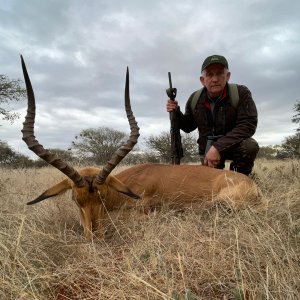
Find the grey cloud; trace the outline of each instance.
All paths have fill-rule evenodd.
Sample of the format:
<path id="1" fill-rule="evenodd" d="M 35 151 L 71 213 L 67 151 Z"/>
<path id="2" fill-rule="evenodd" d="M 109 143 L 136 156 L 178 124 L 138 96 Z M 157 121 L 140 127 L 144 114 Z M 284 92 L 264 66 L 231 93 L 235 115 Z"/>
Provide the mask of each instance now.
<path id="1" fill-rule="evenodd" d="M 43 128 L 47 137 L 47 147 L 67 146 L 80 130 L 80 125 L 85 126 L 91 125 L 97 127 L 101 120 L 90 116 L 102 117 L 103 112 L 115 113 L 115 117 L 111 116 L 111 126 L 121 126 L 117 119 L 123 116 L 124 87 L 126 67 L 130 67 L 130 82 L 132 105 L 137 119 L 142 125 L 142 139 L 151 133 L 158 134 L 158 127 L 168 131 L 168 115 L 165 111 L 166 89 L 168 85 L 167 72 L 172 71 L 173 83 L 178 89 L 178 99 L 183 110 L 187 97 L 200 86 L 199 79 L 201 62 L 204 58 L 213 53 L 221 53 L 228 58 L 233 82 L 248 85 L 255 99 L 259 110 L 259 127 L 256 137 L 262 145 L 271 141 L 278 143 L 282 141 L 285 135 L 294 133 L 291 118 L 293 105 L 299 97 L 298 71 L 300 66 L 299 52 L 300 28 L 299 16 L 300 2 L 295 1 L 287 3 L 277 0 L 241 1 L 147 1 L 89 1 L 69 0 L 65 1 L 11 0 L 0 8 L 0 36 L 2 43 L 0 50 L 0 72 L 13 78 L 22 78 L 19 55 L 23 53 L 35 92 L 39 115 L 53 122 L 53 128 Z M 21 126 L 21 120 L 13 126 L 5 123 L 0 130 L 1 137 L 16 146 L 19 135 L 15 128 Z M 90 120 L 83 120 L 79 125 L 77 111 L 83 111 L 82 116 L 89 116 Z M 16 106 L 16 109 L 27 105 L 22 102 Z M 52 113 L 51 119 L 44 113 Z M 269 141 L 266 137 L 272 137 Z"/>

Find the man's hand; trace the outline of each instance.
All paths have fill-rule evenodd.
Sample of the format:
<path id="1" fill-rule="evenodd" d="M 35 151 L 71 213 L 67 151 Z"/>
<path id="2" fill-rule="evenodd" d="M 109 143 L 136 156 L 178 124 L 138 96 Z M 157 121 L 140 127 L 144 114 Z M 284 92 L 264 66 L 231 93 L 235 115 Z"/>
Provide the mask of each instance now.
<path id="1" fill-rule="evenodd" d="M 167 102 L 166 108 L 167 110 L 167 112 L 171 112 L 177 109 L 178 105 L 178 102 L 176 100 L 172 100 L 170 98 Z"/>
<path id="2" fill-rule="evenodd" d="M 211 146 L 206 155 L 204 159 L 204 165 L 215 168 L 219 164 L 221 157 L 218 150 L 213 146 Z"/>

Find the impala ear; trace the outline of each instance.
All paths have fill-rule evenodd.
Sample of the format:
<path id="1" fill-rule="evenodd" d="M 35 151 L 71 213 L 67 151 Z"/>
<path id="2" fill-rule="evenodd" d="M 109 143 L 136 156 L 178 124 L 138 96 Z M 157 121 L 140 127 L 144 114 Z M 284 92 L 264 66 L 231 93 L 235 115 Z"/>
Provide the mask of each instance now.
<path id="1" fill-rule="evenodd" d="M 129 187 L 128 187 L 115 177 L 116 176 L 109 175 L 106 180 L 107 185 L 112 188 L 118 192 L 122 193 L 134 199 L 140 199 L 140 196 L 137 195 L 130 190 Z"/>
<path id="2" fill-rule="evenodd" d="M 27 203 L 27 205 L 30 205 L 35 204 L 48 198 L 56 196 L 65 192 L 69 189 L 71 189 L 71 184 L 69 179 L 65 179 L 60 182 L 56 184 L 48 189 L 35 199 Z"/>

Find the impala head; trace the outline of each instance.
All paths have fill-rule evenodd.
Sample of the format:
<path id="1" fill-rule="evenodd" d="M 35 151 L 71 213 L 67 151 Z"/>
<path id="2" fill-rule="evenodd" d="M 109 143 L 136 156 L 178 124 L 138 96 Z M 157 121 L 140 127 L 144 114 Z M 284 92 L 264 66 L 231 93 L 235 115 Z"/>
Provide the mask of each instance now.
<path id="1" fill-rule="evenodd" d="M 79 207 L 86 236 L 91 232 L 90 224 L 100 216 L 94 211 L 101 211 L 101 200 L 106 195 L 110 189 L 125 194 L 134 199 L 139 199 L 139 196 L 133 193 L 129 188 L 116 178 L 109 174 L 132 149 L 137 142 L 139 135 L 139 128 L 131 109 L 129 91 L 129 72 L 127 67 L 125 90 L 125 108 L 131 131 L 127 143 L 120 147 L 102 169 L 88 167 L 78 171 L 55 155 L 44 148 L 35 138 L 34 133 L 35 113 L 36 109 L 34 93 L 26 67 L 22 55 L 21 58 L 22 68 L 27 91 L 28 104 L 27 113 L 22 131 L 23 135 L 23 139 L 31 151 L 51 165 L 58 169 L 68 177 L 62 181 L 51 187 L 34 200 L 26 204 L 31 205 L 62 193 L 72 188 L 73 199 Z"/>

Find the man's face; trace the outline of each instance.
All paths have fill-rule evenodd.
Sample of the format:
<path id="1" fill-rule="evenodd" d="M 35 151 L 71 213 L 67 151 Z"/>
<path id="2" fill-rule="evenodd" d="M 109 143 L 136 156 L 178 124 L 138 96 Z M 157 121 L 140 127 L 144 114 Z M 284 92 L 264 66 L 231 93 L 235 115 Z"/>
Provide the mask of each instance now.
<path id="1" fill-rule="evenodd" d="M 230 73 L 223 65 L 219 64 L 212 64 L 207 67 L 202 74 L 200 78 L 202 85 L 206 87 L 210 96 L 213 97 L 217 97 L 221 95 L 230 77 Z"/>

